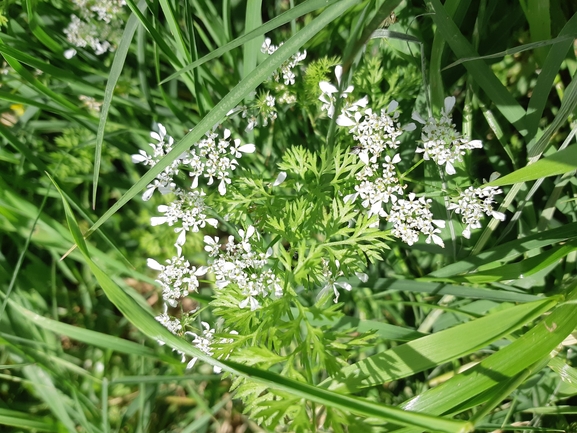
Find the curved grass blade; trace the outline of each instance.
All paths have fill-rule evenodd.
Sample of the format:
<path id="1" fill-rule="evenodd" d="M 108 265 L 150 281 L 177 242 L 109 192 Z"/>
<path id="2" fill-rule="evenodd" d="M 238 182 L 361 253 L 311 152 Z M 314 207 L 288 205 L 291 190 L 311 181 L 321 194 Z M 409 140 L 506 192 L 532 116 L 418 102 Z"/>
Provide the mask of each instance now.
<path id="1" fill-rule="evenodd" d="M 577 325 L 577 305 L 568 302 L 561 305 L 534 327 L 522 336 L 504 348 L 485 359 L 474 367 L 453 377 L 446 382 L 409 400 L 401 406 L 406 409 L 422 411 L 433 414 L 441 414 L 449 411 L 458 405 L 492 388 L 499 386 L 500 382 L 511 378 L 539 362 L 549 358 L 550 354 L 574 329 Z M 573 302 L 577 297 L 577 284 L 573 284 L 566 299 Z"/>
<path id="2" fill-rule="evenodd" d="M 443 71 L 464 63 L 476 60 L 481 60 L 499 58 L 509 55 L 511 55 L 541 47 L 558 44 L 562 42 L 572 42 L 577 36 L 577 32 L 572 32 L 574 33 L 567 34 L 551 39 L 525 44 L 496 53 L 475 57 L 462 58 L 450 64 L 442 69 Z"/>
<path id="3" fill-rule="evenodd" d="M 96 206 L 96 198 L 98 186 L 100 166 L 105 127 L 113 96 L 113 93 L 121 73 L 133 38 L 139 22 L 133 13 L 128 20 L 120 42 L 116 50 L 105 90 L 103 103 L 101 107 L 100 117 L 95 146 L 92 196 L 92 206 L 94 210 Z M 142 10 L 147 3 L 143 0 L 138 5 Z"/>
<path id="4" fill-rule="evenodd" d="M 215 125 L 250 92 L 271 75 L 287 59 L 323 28 L 351 7 L 357 4 L 362 0 L 343 0 L 326 9 L 319 16 L 282 45 L 275 53 L 270 56 L 227 94 L 185 137 L 175 144 L 173 150 L 146 173 L 86 232 L 85 237 L 89 236 L 148 184 L 174 160 L 195 143 L 199 141 L 206 132 Z"/>
<path id="5" fill-rule="evenodd" d="M 425 370 L 434 368 L 442 364 L 469 354 L 513 332 L 550 309 L 556 304 L 557 299 L 547 299 L 519 305 L 489 314 L 484 317 L 417 339 L 369 357 L 342 369 L 333 379 L 326 380 L 321 386 L 326 386 L 332 391 L 353 393 L 363 388 L 378 385 L 412 375 Z"/>
<path id="6" fill-rule="evenodd" d="M 23 412 L 2 408 L 0 408 L 0 425 L 2 425 L 20 428 L 28 429 L 36 431 L 59 433 L 61 430 L 57 424 L 47 421 L 43 418 L 34 416 L 27 412 Z"/>
<path id="7" fill-rule="evenodd" d="M 577 231 L 577 223 L 570 223 L 561 227 L 545 231 L 524 237 L 524 238 L 509 242 L 458 262 L 445 267 L 429 274 L 426 278 L 431 277 L 437 279 L 449 279 L 454 276 L 467 272 L 469 272 L 482 266 L 494 263 L 500 264 L 499 262 L 512 260 L 517 257 L 530 251 L 575 238 L 575 234 Z"/>
<path id="8" fill-rule="evenodd" d="M 559 175 L 571 172 L 577 169 L 577 143 L 570 146 L 536 162 L 486 184 L 486 186 L 500 186 L 536 180 L 542 178 Z"/>
<path id="9" fill-rule="evenodd" d="M 340 0 L 308 0 L 304 2 L 265 23 L 261 26 L 238 38 L 216 49 L 207 55 L 176 72 L 159 83 L 162 84 L 172 80 L 215 58 L 219 57 L 223 54 L 235 48 L 240 46 L 253 39 L 277 28 L 303 15 L 321 8 L 329 6 Z"/>
<path id="10" fill-rule="evenodd" d="M 562 43 L 559 43 L 552 46 L 537 79 L 537 82 L 533 90 L 527 109 L 527 123 L 529 126 L 529 132 L 528 137 L 534 138 L 539 126 L 539 122 L 545 109 L 555 79 L 562 64 L 565 60 L 568 52 L 573 45 L 574 40 L 569 40 Z M 577 14 L 574 14 L 567 22 L 559 33 L 558 37 L 574 34 L 577 27 Z"/>
<path id="11" fill-rule="evenodd" d="M 477 287 L 471 287 L 460 285 L 453 285 L 449 284 L 428 282 L 417 280 L 398 280 L 390 278 L 384 278 L 379 280 L 372 286 L 375 292 L 380 293 L 387 291 L 395 291 L 425 293 L 436 295 L 451 295 L 458 298 L 473 299 L 480 299 L 504 302 L 511 302 L 518 303 L 535 301 L 542 298 L 537 296 L 528 294 L 503 291 Z"/>

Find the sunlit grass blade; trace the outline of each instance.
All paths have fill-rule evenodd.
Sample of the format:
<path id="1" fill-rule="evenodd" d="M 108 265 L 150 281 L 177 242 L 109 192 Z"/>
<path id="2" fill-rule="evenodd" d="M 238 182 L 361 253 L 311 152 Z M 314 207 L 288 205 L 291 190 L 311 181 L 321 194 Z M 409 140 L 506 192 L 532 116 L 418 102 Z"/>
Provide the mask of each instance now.
<path id="1" fill-rule="evenodd" d="M 560 227 L 530 235 L 518 240 L 511 241 L 473 256 L 430 273 L 427 277 L 449 279 L 453 276 L 472 271 L 482 266 L 494 263 L 498 265 L 505 261 L 509 261 L 532 250 L 535 250 L 552 245 L 574 238 L 577 228 L 577 223 L 571 223 Z"/>
<path id="2" fill-rule="evenodd" d="M 539 323 L 521 337 L 502 349 L 488 357 L 479 364 L 463 373 L 457 375 L 448 381 L 405 402 L 402 407 L 408 410 L 416 410 L 434 414 L 442 414 L 471 398 L 493 387 L 498 386 L 501 381 L 511 378 L 527 368 L 549 357 L 550 352 L 555 349 L 577 325 L 577 306 L 572 303 L 566 303 L 561 305 Z M 573 300 L 577 295 L 577 290 L 573 286 L 566 299 Z"/>
<path id="3" fill-rule="evenodd" d="M 395 291 L 421 293 L 425 293 L 437 295 L 451 295 L 458 298 L 491 300 L 501 302 L 512 302 L 516 303 L 536 301 L 540 298 L 534 295 L 522 293 L 510 292 L 480 287 L 471 287 L 467 286 L 428 282 L 416 280 L 407 280 L 387 278 L 377 280 L 374 285 L 374 289 L 377 295 L 385 291 Z"/>
<path id="4" fill-rule="evenodd" d="M 567 54 L 573 44 L 573 40 L 567 40 L 561 43 L 558 43 L 552 46 L 544 63 L 538 77 L 529 102 L 527 110 L 527 121 L 529 128 L 529 132 L 528 137 L 533 138 L 538 130 L 540 120 L 544 111 L 555 79 L 563 62 L 565 61 Z M 577 26 L 577 13 L 567 21 L 557 37 L 560 38 L 573 35 L 574 40 L 575 34 L 575 29 Z"/>
<path id="5" fill-rule="evenodd" d="M 28 365 L 23 368 L 24 375 L 30 380 L 33 385 L 34 390 L 37 396 L 44 402 L 54 415 L 66 428 L 70 432 L 76 431 L 76 427 L 75 423 L 71 418 L 67 410 L 67 400 L 64 395 L 55 385 L 52 378 L 40 366 L 34 365 Z"/>
<path id="6" fill-rule="evenodd" d="M 564 34 L 552 39 L 544 40 L 521 45 L 517 47 L 508 49 L 500 52 L 476 57 L 462 58 L 454 62 L 443 68 L 443 70 L 446 70 L 469 61 L 491 59 L 504 57 L 504 56 L 517 54 L 525 51 L 534 50 L 535 48 L 558 44 L 564 42 L 563 46 L 570 45 L 570 41 L 573 41 L 577 36 L 577 32 L 572 31 L 570 34 Z"/>
<path id="7" fill-rule="evenodd" d="M 362 388 L 378 385 L 412 375 L 427 369 L 432 369 L 442 364 L 469 354 L 513 332 L 550 309 L 555 305 L 556 299 L 546 299 L 516 306 L 488 314 L 484 317 L 417 339 L 369 357 L 343 369 L 330 380 L 325 381 L 323 385 L 340 392 L 345 391 L 353 393 Z"/>
<path id="8" fill-rule="evenodd" d="M 257 56 L 260 51 L 261 45 L 259 39 L 254 38 L 245 43 L 243 47 L 243 71 L 242 78 L 246 77 L 256 67 L 257 61 Z M 245 20 L 245 33 L 248 33 L 262 26 L 261 9 L 262 11 L 262 0 L 248 0 L 246 5 Z"/>
<path id="9" fill-rule="evenodd" d="M 443 107 L 443 102 L 446 96 L 443 82 L 441 72 L 443 57 L 445 50 L 446 42 L 443 36 L 439 33 L 435 32 L 431 48 L 429 72 L 429 81 L 431 100 L 431 106 L 437 109 Z M 456 24 L 460 24 L 464 15 L 461 11 L 465 10 L 470 6 L 470 1 L 449 0 L 444 3 L 444 7 L 447 14 L 451 19 L 456 20 Z"/>
<path id="10" fill-rule="evenodd" d="M 515 183 L 526 182 L 542 178 L 564 174 L 573 171 L 577 169 L 577 144 L 574 144 L 534 163 L 499 178 L 487 184 L 487 186 L 499 186 L 510 185 Z"/>

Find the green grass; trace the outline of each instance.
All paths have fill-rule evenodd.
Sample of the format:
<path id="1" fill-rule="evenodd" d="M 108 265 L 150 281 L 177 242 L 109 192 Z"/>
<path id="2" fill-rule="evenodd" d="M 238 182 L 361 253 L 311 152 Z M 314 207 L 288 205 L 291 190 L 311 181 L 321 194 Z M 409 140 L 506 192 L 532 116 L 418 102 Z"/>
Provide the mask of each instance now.
<path id="1" fill-rule="evenodd" d="M 390 431 L 394 432 L 504 430 L 574 431 L 577 388 L 575 361 L 577 235 L 575 113 L 577 107 L 576 8 L 569 2 L 437 1 L 412 2 L 361 0 L 287 2 L 175 0 L 126 2 L 123 31 L 114 51 L 98 56 L 86 48 L 69 60 L 63 54 L 70 46 L 64 33 L 73 11 L 72 3 L 13 0 L 0 11 L 7 20 L 0 34 L 0 49 L 6 71 L 0 79 L 0 430 L 61 432 Z M 468 239 L 461 237 L 462 223 L 454 214 L 443 234 L 445 249 L 421 241 L 409 247 L 381 230 L 347 225 L 354 214 L 341 200 L 353 183 L 351 140 L 320 112 L 318 80 L 335 82 L 333 68 L 343 63 L 342 91 L 349 83 L 385 108 L 393 97 L 400 103 L 402 124 L 409 123 L 411 111 L 439 113 L 446 95 L 457 97 L 453 117 L 459 131 L 483 142 L 484 148 L 466 156 L 455 178 L 461 187 L 501 174 L 489 184 L 503 188 L 499 209 L 508 216 L 504 223 L 493 218 Z M 191 335 L 174 335 L 153 318 L 162 313 L 161 291 L 146 261 L 173 256 L 173 228 L 149 225 L 164 200 L 159 194 L 144 202 L 140 194 L 161 172 L 225 118 L 235 137 L 256 145 L 256 152 L 240 159 L 238 184 L 226 199 L 210 198 L 221 225 L 188 235 L 186 254 L 192 264 L 205 265 L 204 234 L 226 238 L 253 224 L 262 233 L 263 252 L 270 245 L 287 277 L 285 296 L 262 308 L 266 314 L 233 308 L 237 298 L 220 297 L 207 276 L 181 308 L 200 308 L 188 328 L 198 334 L 203 320 L 218 325 L 217 316 L 247 332 L 214 349 L 230 358 L 210 356 L 191 345 Z M 246 132 L 241 118 L 226 115 L 240 104 L 257 103 L 277 89 L 267 80 L 293 53 L 307 49 L 307 72 L 298 73 L 295 93 L 306 96 L 267 126 Z M 434 211 L 446 216 L 442 189 L 447 180 L 413 155 L 419 133 L 404 134 L 399 151 L 408 182 L 416 192 L 432 194 Z M 371 261 L 366 282 L 350 276 L 351 291 L 340 290 L 339 304 L 318 302 L 322 258 L 338 259 L 343 269 L 355 270 L 354 260 Z M 145 148 L 154 122 L 162 123 L 176 140 L 173 150 L 147 171 L 129 157 Z M 259 51 L 265 35 L 284 45 L 268 57 Z M 103 103 L 98 112 L 83 105 L 81 94 Z M 378 28 L 393 9 L 399 20 L 386 30 Z M 290 174 L 276 191 L 271 186 L 281 170 Z M 190 371 L 185 368 L 192 356 L 200 359 Z"/>

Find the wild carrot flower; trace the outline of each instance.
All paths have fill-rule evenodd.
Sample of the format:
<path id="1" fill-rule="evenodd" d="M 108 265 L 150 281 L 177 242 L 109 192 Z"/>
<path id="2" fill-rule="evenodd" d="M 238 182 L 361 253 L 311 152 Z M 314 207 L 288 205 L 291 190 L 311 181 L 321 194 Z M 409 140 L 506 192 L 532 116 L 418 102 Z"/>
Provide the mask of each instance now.
<path id="1" fill-rule="evenodd" d="M 198 277 L 206 274 L 208 267 L 203 267 L 197 268 L 193 266 L 183 257 L 179 255 L 167 260 L 165 265 L 160 264 L 156 260 L 149 258 L 147 263 L 150 268 L 161 272 L 156 280 L 161 286 L 163 291 L 162 294 L 163 300 L 172 307 L 176 307 L 179 300 L 198 290 L 199 284 Z"/>
<path id="2" fill-rule="evenodd" d="M 407 200 L 401 199 L 396 202 L 387 216 L 387 220 L 393 224 L 392 234 L 411 246 L 419 240 L 419 235 L 422 234 L 426 236 L 426 243 L 432 242 L 444 248 L 444 242 L 437 234 L 441 232 L 440 228 L 445 228 L 445 221 L 433 219 L 433 215 L 430 209 L 432 200 L 421 197 L 417 199 L 415 193 L 410 193 Z"/>
<path id="3" fill-rule="evenodd" d="M 90 47 L 97 55 L 101 55 L 109 51 L 113 51 L 116 43 L 120 38 L 123 22 L 120 16 L 123 12 L 123 6 L 126 4 L 124 0 L 73 0 L 77 14 L 71 16 L 71 22 L 64 31 L 69 42 L 73 45 L 78 48 Z M 69 59 L 76 54 L 76 49 L 70 49 L 65 52 L 65 57 Z"/>
<path id="4" fill-rule="evenodd" d="M 430 116 L 426 121 L 416 112 L 413 112 L 413 119 L 417 121 L 423 125 L 421 138 L 423 146 L 416 149 L 416 153 L 423 153 L 424 160 L 432 160 L 440 166 L 445 166 L 445 170 L 447 174 L 452 175 L 456 173 L 453 163 L 461 162 L 466 150 L 471 150 L 477 148 L 482 148 L 482 142 L 479 140 L 468 140 L 462 137 L 460 133 L 456 131 L 455 126 L 452 122 L 451 113 L 455 103 L 455 97 L 446 97 L 444 103 L 444 107 L 438 120 Z"/>
<path id="5" fill-rule="evenodd" d="M 481 228 L 480 219 L 485 215 L 490 216 L 504 222 L 505 214 L 493 210 L 494 196 L 503 192 L 500 188 L 487 186 L 478 188 L 474 188 L 471 186 L 460 194 L 454 203 L 449 204 L 448 209 L 453 210 L 460 215 L 465 228 L 462 233 L 465 238 L 469 239 L 471 235 L 471 230 Z"/>
<path id="6" fill-rule="evenodd" d="M 333 118 L 334 114 L 337 97 L 346 99 L 350 93 L 354 90 L 354 86 L 350 85 L 344 90 L 341 93 L 337 88 L 341 83 L 343 70 L 341 65 L 337 65 L 335 68 L 335 74 L 337 81 L 337 87 L 329 82 L 323 81 L 319 82 L 319 86 L 322 92 L 318 99 L 322 102 L 321 111 L 326 111 L 329 118 Z M 366 96 L 359 100 L 351 103 L 346 101 L 343 105 L 341 113 L 351 115 L 357 111 L 361 107 L 365 107 L 368 102 L 368 98 Z"/>
<path id="7" fill-rule="evenodd" d="M 245 230 L 239 230 L 241 242 L 235 242 L 234 236 L 229 236 L 225 249 L 221 249 L 218 237 L 205 236 L 205 249 L 211 258 L 210 270 L 215 276 L 217 289 L 221 289 L 234 284 L 245 298 L 239 304 L 239 308 L 250 307 L 251 311 L 260 308 L 263 299 L 272 295 L 281 297 L 283 292 L 281 282 L 271 269 L 266 269 L 268 259 L 272 254 L 272 249 L 263 254 L 254 251 L 250 239 L 258 235 L 252 225 Z"/>

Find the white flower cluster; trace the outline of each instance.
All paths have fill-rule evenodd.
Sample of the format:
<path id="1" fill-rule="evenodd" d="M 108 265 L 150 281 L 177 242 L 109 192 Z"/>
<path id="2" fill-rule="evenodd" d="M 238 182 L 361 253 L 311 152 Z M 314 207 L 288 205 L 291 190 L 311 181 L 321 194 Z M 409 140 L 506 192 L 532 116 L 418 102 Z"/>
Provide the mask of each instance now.
<path id="1" fill-rule="evenodd" d="M 279 297 L 283 294 L 281 282 L 271 269 L 265 269 L 272 252 L 271 248 L 266 253 L 257 253 L 253 251 L 250 239 L 256 232 L 253 226 L 249 226 L 246 231 L 240 229 L 241 242 L 236 244 L 233 236 L 229 236 L 227 245 L 223 251 L 220 246 L 218 237 L 205 236 L 205 249 L 213 260 L 209 268 L 215 275 L 217 288 L 221 289 L 231 284 L 236 285 L 245 297 L 239 304 L 240 309 L 249 306 L 253 311 L 260 307 L 259 299 L 273 295 Z"/>
<path id="2" fill-rule="evenodd" d="M 120 17 L 123 11 L 125 0 L 73 0 L 79 16 L 75 15 L 71 15 L 71 22 L 64 31 L 69 42 L 73 45 L 79 48 L 89 47 L 98 55 L 104 54 L 108 51 L 113 51 L 116 41 L 120 38 L 121 30 L 123 23 Z M 69 59 L 76 55 L 76 49 L 71 49 L 64 53 L 65 57 Z"/>
<path id="3" fill-rule="evenodd" d="M 397 101 L 393 101 L 377 115 L 370 109 L 356 111 L 352 118 L 345 113 L 336 118 L 339 126 L 347 127 L 358 145 L 355 151 L 364 165 L 355 177 L 359 182 L 355 187 L 356 192 L 345 197 L 346 202 L 356 200 L 359 196 L 363 208 L 367 209 L 369 216 L 377 215 L 393 225 L 392 234 L 411 246 L 419 240 L 419 234 L 425 235 L 427 244 L 431 241 L 440 246 L 444 246 L 442 239 L 436 234 L 441 232 L 438 227 L 444 227 L 444 221 L 434 220 L 429 208 L 429 201 L 422 197 L 415 201 L 415 194 L 409 194 L 408 200 L 404 198 L 404 186 L 400 183 L 395 165 L 401 161 L 400 155 L 394 152 L 398 148 L 400 135 L 405 131 L 415 130 L 415 125 L 411 123 L 402 128 L 398 120 L 399 114 Z M 390 203 L 391 211 L 386 213 L 384 206 Z"/>
<path id="4" fill-rule="evenodd" d="M 440 228 L 445 228 L 445 221 L 433 219 L 433 215 L 430 208 L 432 200 L 421 197 L 417 199 L 414 193 L 408 194 L 408 200 L 400 199 L 393 205 L 387 219 L 393 226 L 392 234 L 411 246 L 419 240 L 419 234 L 427 235 L 426 244 L 432 241 L 439 246 L 444 247 L 444 241 L 436 234 L 441 232 Z"/>
<path id="5" fill-rule="evenodd" d="M 154 318 L 159 322 L 173 334 L 179 334 L 182 330 L 182 325 L 179 320 L 168 315 L 168 308 L 167 304 L 164 304 L 164 309 L 163 313 Z M 165 344 L 162 340 L 158 340 L 159 344 Z"/>
<path id="6" fill-rule="evenodd" d="M 202 352 L 210 356 L 214 356 L 213 346 L 215 339 L 215 329 L 211 327 L 208 323 L 203 321 L 201 324 L 203 328 L 203 331 L 201 335 L 191 332 L 186 332 L 187 335 L 193 336 L 192 344 Z M 218 344 L 230 344 L 235 341 L 231 338 L 221 338 Z M 195 364 L 198 358 L 193 357 L 187 365 L 186 369 L 192 368 Z M 221 368 L 214 365 L 213 370 L 215 374 L 221 373 Z M 236 335 L 239 333 L 233 330 L 229 333 Z M 222 358 L 222 356 L 218 356 L 218 360 Z M 224 358 L 227 359 L 228 355 Z"/>
<path id="7" fill-rule="evenodd" d="M 365 108 L 369 100 L 365 97 L 353 103 L 346 103 L 336 121 L 337 125 L 347 128 L 357 144 L 352 152 L 357 154 L 363 166 L 355 175 L 358 182 L 355 186 L 355 192 L 344 197 L 344 202 L 352 202 L 359 198 L 369 217 L 376 215 L 393 225 L 391 233 L 409 245 L 416 243 L 419 239 L 419 235 L 423 234 L 427 243 L 432 242 L 444 248 L 444 242 L 438 234 L 445 225 L 445 221 L 434 219 L 430 209 L 431 200 L 421 197 L 417 199 L 414 193 L 404 196 L 405 185 L 401 184 L 397 172 L 396 166 L 402 159 L 396 151 L 400 142 L 399 138 L 403 132 L 416 129 L 414 122 L 402 127 L 399 123 L 398 102 L 392 101 L 386 109 L 377 114 L 370 108 Z M 480 140 L 466 140 L 456 130 L 450 115 L 455 103 L 455 97 L 449 97 L 445 99 L 440 119 L 429 118 L 426 122 L 417 113 L 413 113 L 413 119 L 424 125 L 422 129 L 422 146 L 416 149 L 416 153 L 424 153 L 424 160 L 431 160 L 443 167 L 448 174 L 455 174 L 454 162 L 461 162 L 465 151 L 483 147 Z M 471 187 L 462 193 L 457 202 L 449 205 L 448 210 L 454 210 L 462 216 L 463 222 L 466 226 L 463 235 L 469 239 L 471 229 L 480 227 L 480 219 L 484 213 L 503 220 L 505 216 L 501 213 L 493 211 L 494 195 L 501 193 L 501 189 L 488 187 L 477 189 Z M 333 117 L 337 97 L 347 98 L 353 87 L 349 87 L 340 93 L 336 87 L 327 82 L 320 82 L 322 110 L 327 112 L 329 117 Z M 336 66 L 335 73 L 339 86 L 342 78 L 342 67 Z M 387 213 L 386 204 L 390 209 Z"/>
<path id="8" fill-rule="evenodd" d="M 465 228 L 462 233 L 465 238 L 469 239 L 471 234 L 471 229 L 481 228 L 480 219 L 485 215 L 490 216 L 504 222 L 505 214 L 493 210 L 494 196 L 503 192 L 500 188 L 487 186 L 478 188 L 473 188 L 472 186 L 461 192 L 455 203 L 449 204 L 448 209 L 452 210 L 461 215 L 463 224 L 465 224 Z"/>
<path id="9" fill-rule="evenodd" d="M 84 95 L 80 95 L 79 100 L 83 102 L 83 106 L 92 111 L 99 112 L 103 103 L 99 101 L 98 101 L 93 97 L 88 96 Z"/>
<path id="10" fill-rule="evenodd" d="M 241 145 L 241 139 L 230 140 L 231 133 L 229 129 L 225 129 L 222 138 L 218 138 L 218 134 L 211 132 L 207 133 L 206 137 L 181 156 L 181 163 L 190 168 L 190 175 L 193 179 L 192 188 L 194 189 L 198 187 L 199 178 L 202 176 L 208 179 L 207 185 L 212 185 L 215 178 L 220 181 L 217 189 L 222 196 L 226 193 L 226 186 L 231 183 L 231 174 L 236 168 L 238 164 L 237 158 L 241 158 L 243 153 L 252 153 L 256 150 L 254 144 L 249 144 Z"/>
<path id="11" fill-rule="evenodd" d="M 167 154 L 172 150 L 174 142 L 173 138 L 167 135 L 166 128 L 161 124 L 155 124 L 159 132 L 153 131 L 149 134 L 158 143 L 149 143 L 153 151 L 151 156 L 143 150 L 140 150 L 139 153 L 131 156 L 133 163 L 142 163 L 147 166 L 151 167 L 155 165 Z M 158 175 L 152 184 L 148 185 L 146 190 L 143 194 L 142 199 L 146 201 L 150 199 L 155 190 L 159 190 L 163 195 L 174 191 L 176 185 L 173 181 L 173 177 L 179 174 L 180 159 L 176 159 Z"/>
<path id="12" fill-rule="evenodd" d="M 440 166 L 445 166 L 445 170 L 447 174 L 452 175 L 457 173 L 453 165 L 456 162 L 461 162 L 466 150 L 471 150 L 475 148 L 482 148 L 482 142 L 479 140 L 468 140 L 462 137 L 460 133 L 456 131 L 455 126 L 450 115 L 455 103 L 455 97 L 446 97 L 444 103 L 444 107 L 441 113 L 441 117 L 437 119 L 430 117 L 425 121 L 418 113 L 413 112 L 413 119 L 424 125 L 422 129 L 422 147 L 416 149 L 416 153 L 423 153 L 424 160 L 432 160 Z"/>
<path id="13" fill-rule="evenodd" d="M 204 267 L 197 268 L 193 266 L 185 259 L 181 256 L 175 256 L 166 261 L 167 265 L 162 265 L 153 259 L 149 258 L 147 262 L 149 267 L 160 272 L 156 280 L 161 286 L 163 291 L 162 294 L 163 300 L 172 307 L 176 307 L 179 300 L 187 296 L 191 292 L 197 292 L 199 285 L 198 276 L 206 275 L 208 268 Z"/>
<path id="14" fill-rule="evenodd" d="M 359 100 L 351 103 L 346 100 L 349 94 L 354 90 L 354 86 L 350 85 L 344 91 L 340 92 L 337 86 L 325 81 L 320 81 L 319 85 L 321 92 L 319 99 L 322 103 L 321 111 L 326 111 L 329 118 L 333 118 L 334 114 L 337 97 L 345 99 L 341 112 L 341 115 L 350 116 L 359 110 L 360 107 L 365 107 L 368 103 L 368 99 L 366 96 Z M 342 66 L 339 65 L 335 67 L 335 75 L 337 79 L 338 86 L 340 86 L 343 72 Z"/>
<path id="15" fill-rule="evenodd" d="M 282 79 L 285 85 L 294 85 L 296 76 L 292 70 L 307 57 L 306 49 L 302 52 L 297 52 L 281 65 L 280 70 L 278 70 L 273 73 L 273 79 L 277 82 L 281 82 L 281 76 L 282 74 Z M 265 39 L 261 47 L 261 52 L 267 54 L 272 55 L 282 44 L 282 43 L 278 46 L 273 45 L 270 38 L 265 38 Z"/>
<path id="16" fill-rule="evenodd" d="M 199 180 L 201 176 L 208 179 L 207 185 L 213 184 L 215 179 L 219 180 L 218 190 L 221 195 L 226 194 L 226 186 L 231 183 L 231 173 L 238 165 L 237 158 L 241 157 L 243 153 L 252 153 L 256 149 L 253 144 L 241 145 L 240 139 L 230 140 L 230 130 L 225 129 L 222 138 L 218 139 L 218 134 L 211 132 L 207 133 L 206 137 L 166 167 L 147 188 L 142 196 L 143 200 L 149 200 L 155 190 L 159 190 L 162 194 L 173 193 L 176 198 L 168 205 L 160 205 L 157 210 L 164 215 L 150 219 L 152 225 L 168 224 L 172 226 L 179 222 L 180 226 L 175 228 L 175 233 L 179 234 L 175 245 L 180 255 L 180 249 L 186 240 L 186 233 L 190 231 L 197 232 L 208 224 L 217 227 L 218 221 L 207 216 L 207 207 L 204 200 L 205 193 L 199 186 Z M 157 124 L 158 132 L 153 131 L 150 135 L 158 143 L 149 143 L 153 151 L 151 156 L 141 149 L 139 154 L 132 155 L 132 162 L 150 166 L 154 166 L 173 149 L 174 139 L 168 135 L 165 127 L 161 124 Z M 174 179 L 181 169 L 187 169 L 193 179 L 191 189 L 184 189 L 176 186 Z"/>

